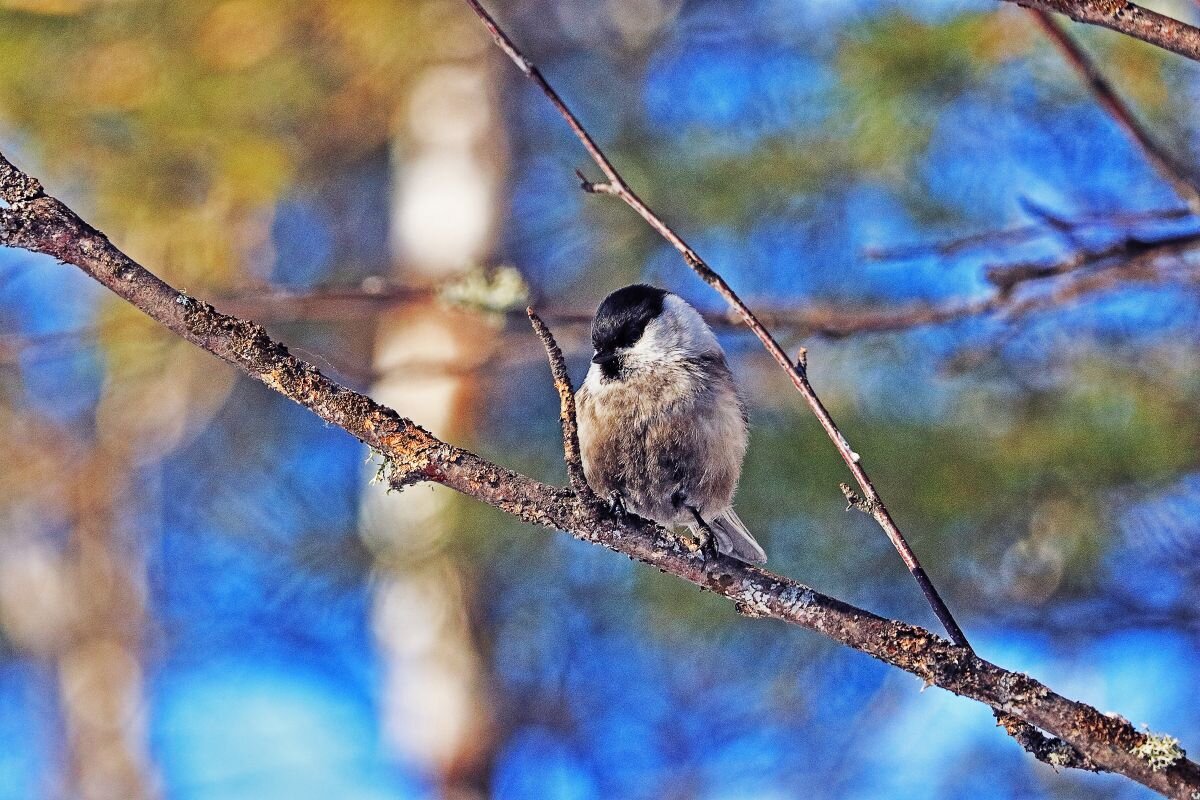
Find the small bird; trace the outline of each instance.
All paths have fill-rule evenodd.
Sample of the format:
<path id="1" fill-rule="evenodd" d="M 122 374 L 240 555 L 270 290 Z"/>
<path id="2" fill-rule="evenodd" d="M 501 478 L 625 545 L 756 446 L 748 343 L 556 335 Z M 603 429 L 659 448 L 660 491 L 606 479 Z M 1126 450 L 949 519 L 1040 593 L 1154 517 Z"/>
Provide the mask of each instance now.
<path id="1" fill-rule="evenodd" d="M 678 295 L 640 283 L 619 289 L 606 297 L 595 314 L 591 330 L 594 353 L 588 375 L 576 395 L 582 464 L 587 482 L 596 493 L 609 499 L 616 512 L 629 511 L 665 526 L 687 525 L 693 534 L 722 553 L 747 562 L 765 563 L 766 554 L 731 508 L 749 438 L 746 415 L 721 346 L 699 313 Z"/>

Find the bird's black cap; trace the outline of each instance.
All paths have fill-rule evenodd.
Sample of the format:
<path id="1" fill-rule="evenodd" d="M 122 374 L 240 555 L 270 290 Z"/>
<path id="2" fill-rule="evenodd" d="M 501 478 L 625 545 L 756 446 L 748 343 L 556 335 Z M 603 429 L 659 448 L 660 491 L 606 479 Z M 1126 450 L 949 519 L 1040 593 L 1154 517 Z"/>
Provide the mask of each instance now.
<path id="1" fill-rule="evenodd" d="M 664 290 L 644 284 L 635 284 L 620 289 L 608 295 L 600 305 L 593 320 L 591 335 L 597 363 L 603 363 L 604 358 L 612 355 L 616 349 L 634 345 L 641 337 L 647 324 L 662 313 L 664 300 L 668 293 Z"/>

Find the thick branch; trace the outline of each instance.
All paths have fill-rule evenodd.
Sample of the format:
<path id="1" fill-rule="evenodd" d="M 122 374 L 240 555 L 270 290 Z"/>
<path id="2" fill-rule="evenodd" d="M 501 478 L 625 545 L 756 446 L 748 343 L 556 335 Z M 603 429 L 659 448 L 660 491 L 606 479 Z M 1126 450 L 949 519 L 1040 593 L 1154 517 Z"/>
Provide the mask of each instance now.
<path id="1" fill-rule="evenodd" d="M 912 549 L 894 521 L 861 463 L 861 456 L 854 451 L 811 385 L 805 366 L 791 360 L 776 340 L 723 278 L 703 260 L 689 244 L 639 198 L 534 64 L 520 52 L 513 42 L 477 0 L 465 0 L 488 30 L 499 48 L 537 85 L 563 118 L 607 179 L 607 183 L 591 183 L 580 174 L 583 190 L 612 195 L 620 199 L 638 214 L 682 255 L 686 263 L 734 309 L 788 376 L 801 394 L 842 458 L 875 511 L 872 515 L 891 541 L 921 589 L 933 611 L 956 644 L 969 648 L 967 638 L 925 572 Z"/>
<path id="2" fill-rule="evenodd" d="M 1005 0 L 1031 9 L 1062 14 L 1078 22 L 1100 26 L 1125 34 L 1194 60 L 1200 60 L 1200 29 L 1176 19 L 1123 0 Z"/>
<path id="3" fill-rule="evenodd" d="M 1120 773 L 1170 797 L 1187 798 L 1200 791 L 1200 765 L 1181 756 L 1164 769 L 1133 752 L 1144 752 L 1149 738 L 1126 721 L 1061 696 L 1026 675 L 1009 672 L 919 627 L 882 618 L 821 594 L 801 584 L 732 559 L 695 556 L 662 529 L 635 519 L 620 521 L 601 515 L 567 490 L 537 482 L 442 441 L 397 413 L 332 381 L 267 336 L 261 326 L 216 312 L 210 305 L 179 292 L 127 257 L 103 236 L 0 156 L 0 198 L 11 205 L 0 209 L 0 244 L 46 254 L 73 264 L 166 327 L 383 453 L 394 468 L 392 483 L 399 488 L 425 480 L 441 483 L 526 521 L 561 530 L 639 560 L 725 597 L 757 616 L 770 617 L 803 626 L 906 671 L 930 684 L 978 701 L 1060 738 L 1098 769 Z"/>
<path id="4" fill-rule="evenodd" d="M 991 267 L 986 272 L 986 278 L 998 290 L 994 300 L 999 301 L 1012 294 L 1017 287 L 1026 283 L 1086 272 L 1093 267 L 1092 276 L 1104 271 L 1123 275 L 1160 257 L 1169 256 L 1180 256 L 1200 246 L 1200 232 L 1147 239 L 1128 237 L 1100 249 L 1080 251 L 1056 262 L 1029 262 Z M 1101 270 L 1102 265 L 1108 266 Z"/>
<path id="5" fill-rule="evenodd" d="M 1116 92 L 1097 65 L 1070 35 L 1045 11 L 1030 9 L 1031 13 L 1039 25 L 1081 77 L 1099 104 L 1116 122 L 1141 150 L 1156 172 L 1171 185 L 1178 196 L 1185 201 L 1193 214 L 1200 214 L 1200 192 L 1196 177 L 1169 155 L 1154 139 Z"/>
<path id="6" fill-rule="evenodd" d="M 39 183 L 17 170 L 0 154 L 0 197 L 12 206 L 0 209 L 0 244 L 50 255 L 61 261 L 71 263 L 181 337 L 246 371 L 250 376 L 307 407 L 327 422 L 343 428 L 370 446 L 390 455 L 397 470 L 416 481 L 438 459 L 453 457 L 453 450 L 413 423 L 328 379 L 314 368 L 290 355 L 286 348 L 271 340 L 260 325 L 215 313 L 211 306 L 176 290 L 126 256 L 97 231 L 57 200 L 44 194 Z"/>

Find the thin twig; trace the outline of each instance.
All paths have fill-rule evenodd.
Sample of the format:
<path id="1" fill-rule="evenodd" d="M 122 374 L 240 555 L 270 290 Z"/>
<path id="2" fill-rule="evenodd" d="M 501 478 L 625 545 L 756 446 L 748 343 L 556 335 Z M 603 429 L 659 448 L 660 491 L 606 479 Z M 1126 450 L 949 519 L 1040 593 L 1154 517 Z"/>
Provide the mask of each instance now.
<path id="1" fill-rule="evenodd" d="M 429 480 L 442 484 L 526 521 L 567 532 L 582 540 L 607 547 L 729 599 L 744 612 L 801 625 L 919 677 L 923 681 L 980 702 L 1062 739 L 1097 769 L 1119 773 L 1171 798 L 1191 798 L 1200 792 L 1200 766 L 1179 752 L 1165 765 L 1140 756 L 1150 739 L 1127 721 L 1062 696 L 1028 676 L 1003 669 L 919 627 L 881 617 L 822 594 L 802 584 L 730 558 L 710 562 L 682 547 L 668 532 L 643 520 L 599 515 L 572 493 L 528 478 L 443 441 L 394 411 L 334 382 L 269 337 L 262 326 L 217 312 L 211 305 L 177 290 L 138 264 L 0 155 L 0 215 L 0 244 L 41 253 L 73 265 L 174 332 L 383 453 L 388 460 L 391 483 L 398 488 Z"/>
<path id="2" fill-rule="evenodd" d="M 1038 10 L 1062 14 L 1078 22 L 1105 27 L 1194 60 L 1200 60 L 1200 29 L 1176 19 L 1124 0 L 1004 0 L 1011 3 Z"/>
<path id="3" fill-rule="evenodd" d="M 1200 232 L 1154 239 L 1126 238 L 1104 248 L 1074 253 L 1056 262 L 1021 262 L 987 268 L 986 277 L 997 288 L 990 296 L 932 304 L 918 303 L 878 308 L 816 304 L 760 310 L 755 315 L 766 324 L 807 336 L 821 336 L 833 339 L 862 334 L 894 333 L 992 315 L 1008 321 L 1083 301 L 1120 288 L 1128 281 L 1149 285 L 1196 285 L 1200 276 L 1194 269 L 1176 273 L 1154 263 L 1158 257 L 1183 256 L 1200 245 Z M 366 314 L 407 304 L 430 303 L 440 294 L 436 287 L 415 288 L 373 281 L 362 287 L 323 287 L 300 292 L 267 287 L 229 292 L 216 296 L 216 306 L 227 312 L 264 321 L 359 320 Z M 37 334 L 0 334 L 0 365 L 30 358 L 41 360 L 65 354 L 85 345 L 89 337 L 114 334 L 111 325 Z M 590 325 L 593 312 L 560 308 L 543 308 L 542 320 L 568 326 Z M 409 371 L 424 369 L 435 374 L 479 374 L 482 366 L 440 365 L 413 363 L 406 366 Z M 741 319 L 728 312 L 701 312 L 711 326 L 738 331 L 747 331 Z M 377 377 L 366 367 L 341 362 L 334 371 L 366 383 Z M 1042 281 L 1060 281 L 1049 291 L 1042 291 Z M 509 311 L 508 317 L 526 319 L 524 312 Z M 467 312 L 475 310 L 471 305 L 451 306 Z M 1017 292 L 1022 286 L 1038 292 Z"/>
<path id="4" fill-rule="evenodd" d="M 597 500 L 585 477 L 581 458 L 574 392 L 562 352 L 549 329 L 530 306 L 526 312 L 534 330 L 546 350 L 555 387 L 560 397 L 560 412 L 565 462 L 571 487 L 575 493 L 585 504 L 595 505 Z"/>
<path id="5" fill-rule="evenodd" d="M 1143 239 L 1128 237 L 1099 249 L 1080 251 L 1056 262 L 1028 262 L 990 267 L 985 272 L 986 279 L 995 287 L 1002 297 L 1010 295 L 1021 284 L 1044 279 L 1055 278 L 1109 262 L 1112 269 L 1117 270 L 1131 262 L 1144 263 L 1146 259 L 1167 255 L 1181 255 L 1200 246 L 1200 231 L 1154 239 Z"/>
<path id="6" fill-rule="evenodd" d="M 1081 77 L 1096 100 L 1141 150 L 1155 171 L 1170 184 L 1178 196 L 1185 201 L 1193 214 L 1200 214 L 1200 187 L 1195 176 L 1166 152 L 1154 139 L 1118 94 L 1093 60 L 1048 12 L 1031 8 L 1029 11 L 1039 25 Z"/>
<path id="7" fill-rule="evenodd" d="M 1180 254 L 1200 245 L 1200 232 L 1149 239 L 1127 237 L 1102 248 L 1080 251 L 1053 262 L 1020 262 L 989 267 L 985 277 L 998 289 L 993 295 L 934 303 L 917 303 L 878 307 L 828 304 L 807 304 L 791 307 L 779 306 L 754 312 L 762 324 L 788 329 L 794 333 L 839 338 L 856 334 L 896 332 L 920 327 L 944 324 L 987 314 L 1004 313 L 1011 319 L 1016 313 L 1015 289 L 1089 268 L 1119 269 L 1119 259 L 1159 254 Z M 368 288 L 320 288 L 302 292 L 279 290 L 245 290 L 218 295 L 216 305 L 235 314 L 270 320 L 315 320 L 358 319 L 371 310 L 433 300 L 438 294 L 437 287 L 421 289 L 387 284 L 373 285 Z M 550 307 L 541 311 L 542 320 L 565 325 L 590 325 L 592 311 Z M 714 327 L 746 331 L 744 320 L 730 311 L 718 312 L 701 312 L 707 322 Z M 526 316 L 514 310 L 506 313 L 513 318 Z M 450 307 L 473 311 L 470 304 Z M 0 355 L 7 340 L 0 335 Z M 38 341 L 27 337 L 16 341 Z M 1024 310 L 1036 308 L 1022 304 Z"/>
<path id="8" fill-rule="evenodd" d="M 891 261 L 955 255 L 971 250 L 1022 244 L 1046 234 L 1046 226 L 1039 222 L 977 232 L 936 241 L 884 246 L 874 246 L 864 249 L 863 257 L 870 261 Z M 1072 233 L 1097 227 L 1131 226 L 1151 222 L 1162 222 L 1189 218 L 1193 214 L 1189 208 L 1165 208 L 1134 212 L 1113 212 L 1078 215 L 1064 221 Z"/>
<path id="9" fill-rule="evenodd" d="M 496 43 L 528 78 L 534 81 L 563 118 L 607 179 L 606 183 L 593 183 L 581 178 L 584 190 L 612 195 L 619 198 L 637 213 L 682 255 L 686 263 L 734 309 L 790 378 L 809 406 L 854 477 L 864 495 L 874 509 L 873 517 L 889 538 L 918 584 L 932 609 L 953 640 L 962 647 L 970 647 L 967 638 L 925 572 L 912 549 L 894 521 L 861 463 L 861 457 L 850 445 L 809 382 L 806 369 L 790 359 L 780 345 L 723 278 L 704 261 L 689 244 L 639 198 L 534 64 L 526 58 L 477 0 L 465 0 L 488 30 Z"/>

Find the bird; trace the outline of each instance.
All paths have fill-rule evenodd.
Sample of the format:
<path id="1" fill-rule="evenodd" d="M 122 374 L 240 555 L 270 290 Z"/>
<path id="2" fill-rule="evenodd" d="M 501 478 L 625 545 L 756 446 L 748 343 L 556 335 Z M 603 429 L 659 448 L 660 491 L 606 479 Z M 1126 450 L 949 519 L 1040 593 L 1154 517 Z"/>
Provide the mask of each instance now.
<path id="1" fill-rule="evenodd" d="M 724 352 L 712 331 L 696 309 L 675 293 L 645 284 L 635 284 L 613 291 L 600 304 L 591 323 L 593 354 L 587 375 L 576 395 L 578 432 L 582 465 L 588 486 L 619 514 L 631 512 L 666 527 L 686 526 L 705 547 L 745 562 L 765 563 L 766 553 L 733 510 L 733 502 L 748 444 L 748 419 Z"/>

